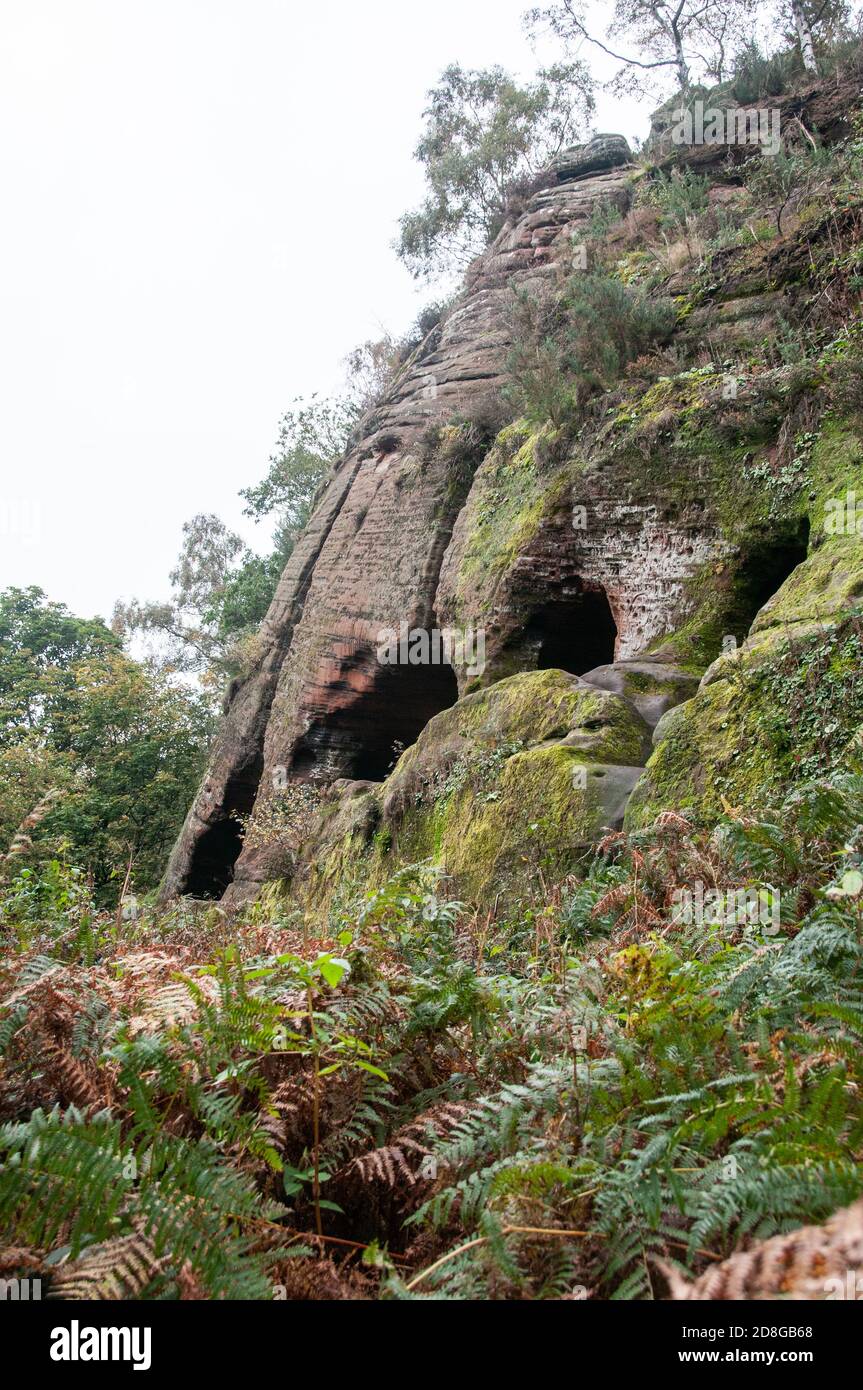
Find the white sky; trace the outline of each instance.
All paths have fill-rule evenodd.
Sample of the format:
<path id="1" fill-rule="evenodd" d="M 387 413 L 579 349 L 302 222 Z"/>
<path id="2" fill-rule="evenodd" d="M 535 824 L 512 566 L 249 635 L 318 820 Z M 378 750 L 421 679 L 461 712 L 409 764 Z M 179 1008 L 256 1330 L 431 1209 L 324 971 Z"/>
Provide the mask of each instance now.
<path id="1" fill-rule="evenodd" d="M 332 390 L 341 378 L 341 359 L 355 344 L 386 329 L 402 332 L 433 293 L 416 287 L 390 248 L 399 215 L 422 198 L 422 173 L 412 158 L 427 90 L 451 60 L 473 67 L 499 63 L 527 77 L 537 63 L 520 24 L 529 0 L 436 0 L 432 9 L 410 0 L 332 0 L 314 5 L 288 0 L 0 0 L 0 587 L 36 583 L 80 615 L 109 617 L 116 598 L 163 598 L 186 518 L 212 510 L 264 549 L 267 539 L 242 519 L 238 490 L 264 476 L 280 415 L 296 396 Z M 603 98 L 597 128 L 646 135 L 647 114 Z"/>

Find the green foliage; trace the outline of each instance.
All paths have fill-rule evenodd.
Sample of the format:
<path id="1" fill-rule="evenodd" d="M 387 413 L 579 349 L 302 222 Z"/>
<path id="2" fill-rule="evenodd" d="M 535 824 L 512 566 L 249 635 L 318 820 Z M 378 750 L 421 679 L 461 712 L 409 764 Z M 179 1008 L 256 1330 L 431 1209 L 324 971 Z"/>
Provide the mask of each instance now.
<path id="1" fill-rule="evenodd" d="M 297 400 L 281 419 L 276 450 L 270 460 L 269 471 L 261 483 L 243 490 L 240 495 L 246 500 L 246 514 L 256 520 L 275 515 L 278 523 L 277 548 L 285 560 L 308 519 L 314 499 L 323 481 L 344 452 L 350 432 L 357 418 L 357 408 L 340 400 L 320 400 L 314 397 L 308 402 Z"/>
<path id="2" fill-rule="evenodd" d="M 676 826 L 642 837 L 604 866 L 600 859 L 563 914 L 562 924 L 606 919 L 660 921 L 661 904 L 680 874 L 710 873 L 744 882 L 754 872 L 784 884 L 789 919 L 780 937 L 769 941 L 736 925 L 644 934 L 636 945 L 567 962 L 565 977 L 548 978 L 542 991 L 518 986 L 519 1017 L 532 1020 L 533 1058 L 514 1081 L 484 1093 L 433 1148 L 445 1178 L 411 1220 L 480 1233 L 481 1257 L 445 1260 L 425 1286 L 438 1297 L 487 1297 L 490 1284 L 533 1298 L 545 1273 L 542 1243 L 518 1234 L 529 1227 L 557 1228 L 586 1224 L 599 1257 L 572 1249 L 569 1278 L 614 1298 L 652 1297 L 657 1291 L 654 1255 L 700 1267 L 703 1247 L 726 1254 L 743 1235 L 762 1237 L 825 1217 L 859 1195 L 862 1184 L 854 1156 L 863 1131 L 857 1096 L 863 1011 L 856 970 L 861 954 L 859 873 L 835 868 L 835 845 L 852 865 L 860 863 L 863 782 L 851 778 L 832 787 L 815 784 L 792 797 L 777 824 L 728 821 L 707 855 Z M 544 1056 L 537 1032 L 542 994 L 557 1025 Z M 489 1215 L 498 1226 L 500 1240 L 490 1237 Z M 815 905 L 798 915 L 815 891 Z"/>
<path id="3" fill-rule="evenodd" d="M 211 725 L 203 700 L 124 656 L 115 637 L 99 622 L 82 622 L 34 589 L 0 594 L 0 668 L 6 717 L 0 721 L 0 765 L 7 774 L 9 793 L 0 811 L 3 849 L 46 791 L 56 789 L 58 796 L 33 833 L 35 864 L 60 857 L 89 876 L 101 904 L 115 896 L 131 857 L 138 886 L 154 887 L 201 773 Z"/>
<path id="4" fill-rule="evenodd" d="M 348 912 L 333 939 L 304 946 L 260 910 L 221 947 L 211 925 L 185 932 L 187 957 L 154 981 L 136 963 L 179 923 L 144 919 L 117 932 L 94 919 L 89 952 L 63 928 L 31 947 L 24 933 L 0 980 L 0 1149 L 0 1218 L 10 1242 L 42 1253 L 63 1292 L 106 1277 L 147 1297 L 174 1297 L 190 1277 L 210 1296 L 267 1298 L 274 1283 L 289 1283 L 288 1254 L 314 1279 L 329 1277 L 308 1244 L 321 1234 L 371 1245 L 360 1277 L 388 1298 L 560 1298 L 577 1290 L 618 1300 L 662 1294 L 656 1256 L 696 1273 L 738 1244 L 820 1220 L 859 1196 L 863 1069 L 863 778 L 839 774 L 801 786 L 773 816 L 729 817 L 707 838 L 676 816 L 635 837 L 612 836 L 587 870 L 521 921 L 481 925 L 441 895 L 440 873 L 419 863 Z M 697 879 L 727 888 L 770 885 L 782 895 L 779 930 L 750 918 L 688 924 L 672 906 L 676 891 Z M 418 1264 L 408 1253 L 421 1232 Z"/>
<path id="5" fill-rule="evenodd" d="M 279 1204 L 262 1202 L 254 1184 L 205 1140 L 193 1143 L 164 1132 L 150 1136 L 147 1149 L 129 1147 L 119 1121 L 104 1110 L 88 1121 L 73 1105 L 66 1110 L 34 1111 L 27 1122 L 0 1128 L 0 1150 L 4 1158 L 0 1190 L 0 1220 L 17 1241 L 52 1247 L 62 1234 L 68 1259 L 73 1261 L 91 1245 L 143 1229 L 156 1257 L 148 1290 L 156 1296 L 173 1285 L 187 1261 L 210 1298 L 268 1298 L 271 1287 L 265 1272 L 275 1253 L 249 1258 L 249 1239 L 235 1234 L 234 1226 L 246 1216 L 263 1222 L 281 1213 Z"/>
<path id="6" fill-rule="evenodd" d="M 73 854 L 93 872 L 98 889 L 104 889 L 132 857 L 140 885 L 152 888 L 158 881 L 167 851 L 181 823 L 191 795 L 198 783 L 207 749 L 208 717 L 202 700 L 116 654 L 109 663 L 84 663 L 77 671 L 76 699 L 54 736 L 80 773 L 45 825 L 67 841 Z"/>
<path id="7" fill-rule="evenodd" d="M 788 89 L 793 79 L 804 71 L 797 48 L 764 55 L 756 39 L 750 39 L 741 49 L 735 60 L 732 79 L 729 91 L 735 102 L 743 106 L 755 104 L 769 97 L 780 95 Z"/>
<path id="8" fill-rule="evenodd" d="M 531 10 L 526 17 L 527 24 L 541 35 L 548 29 L 576 53 L 587 43 L 596 46 L 620 64 L 608 85 L 617 93 L 652 99 L 672 85 L 680 98 L 691 93 L 695 77 L 722 83 L 737 49 L 746 41 L 748 13 L 741 0 L 728 0 L 721 8 L 694 0 L 679 0 L 673 7 L 650 0 L 616 0 L 601 39 L 599 27 L 575 0 L 559 0 Z"/>
<path id="9" fill-rule="evenodd" d="M 863 177 L 863 127 L 859 110 L 849 116 L 850 136 L 844 141 L 824 146 L 817 134 L 793 127 L 778 154 L 767 158 L 748 161 L 743 172 L 750 203 L 766 215 L 754 228 L 761 235 L 772 228 L 774 234 L 785 235 L 792 214 L 805 224 L 814 243 L 824 236 L 830 248 L 814 255 L 810 273 L 834 283 L 840 271 L 850 293 L 842 327 L 847 331 L 860 290 L 860 260 L 859 233 L 849 225 L 858 208 L 860 184 Z"/>
<path id="10" fill-rule="evenodd" d="M 70 690 L 75 684 L 74 667 L 90 657 L 98 658 L 119 649 L 119 641 L 99 619 L 87 620 L 76 618 L 63 605 L 50 602 L 42 590 L 32 585 L 27 589 L 10 588 L 0 594 L 0 747 L 19 744 L 24 736 L 40 729 L 64 711 Z"/>
<path id="11" fill-rule="evenodd" d="M 95 911 L 90 885 L 81 867 L 56 859 L 52 859 L 35 867 L 24 867 L 6 882 L 0 903 L 0 925 L 5 921 L 13 924 L 21 942 L 30 939 L 33 929 L 48 923 L 55 924 L 62 921 L 78 935 L 83 927 L 87 927 Z"/>
<path id="12" fill-rule="evenodd" d="M 619 379 L 625 365 L 642 354 L 650 345 L 667 337 L 676 322 L 676 310 L 671 302 L 650 297 L 641 287 L 624 285 L 618 278 L 601 273 L 584 273 L 572 275 L 563 294 L 557 299 L 539 299 L 523 291 L 513 297 L 510 314 L 513 342 L 508 361 L 510 380 L 509 394 L 518 410 L 530 421 L 561 426 L 578 413 L 591 393 L 610 389 Z"/>
<path id="13" fill-rule="evenodd" d="M 182 547 L 175 567 L 170 576 L 171 596 L 167 601 L 116 603 L 113 618 L 114 629 L 125 638 L 153 638 L 147 655 L 167 674 L 199 672 L 219 668 L 228 653 L 223 631 L 223 605 L 230 590 L 242 610 L 247 604 L 244 570 L 249 566 L 257 579 L 257 559 L 247 550 L 238 534 L 231 532 L 215 514 L 199 514 L 184 524 Z"/>
<path id="14" fill-rule="evenodd" d="M 283 570 L 309 518 L 319 492 L 345 448 L 360 411 L 360 399 L 319 400 L 314 397 L 308 402 L 296 401 L 280 420 L 277 445 L 264 480 L 239 494 L 246 501 L 245 514 L 258 522 L 275 518 L 272 553 L 258 556 L 214 514 L 200 514 L 184 524 L 182 549 L 170 577 L 171 595 L 167 601 L 117 603 L 114 614 L 114 629 L 125 637 L 154 638 L 150 657 L 167 673 L 199 673 L 206 689 L 223 686 L 226 676 L 235 676 L 244 668 L 256 633 L 270 605 Z"/>
<path id="15" fill-rule="evenodd" d="M 651 184 L 649 192 L 650 201 L 660 210 L 663 227 L 685 231 L 693 219 L 705 211 L 708 205 L 709 179 L 696 173 L 687 167 L 667 174 L 660 173 Z"/>
<path id="16" fill-rule="evenodd" d="M 248 552 L 240 569 L 226 579 L 217 598 L 208 610 L 207 617 L 214 625 L 220 647 L 225 653 L 222 663 L 227 671 L 236 669 L 238 639 L 257 630 L 266 614 L 271 603 L 288 557 L 283 549 L 277 548 L 272 554 L 263 557 Z"/>
<path id="17" fill-rule="evenodd" d="M 602 241 L 610 231 L 620 223 L 622 216 L 620 208 L 609 200 L 605 199 L 596 203 L 593 207 L 586 226 L 587 237 L 594 241 Z"/>
<path id="18" fill-rule="evenodd" d="M 575 139 L 594 108 L 587 69 L 579 61 L 542 70 L 534 82 L 521 86 L 499 67 L 481 71 L 466 70 L 455 64 L 446 69 L 438 86 L 429 93 L 424 132 L 415 153 L 425 172 L 429 192 L 423 207 L 402 217 L 397 253 L 415 276 L 426 276 L 464 267 L 501 228 L 510 197 Z"/>
<path id="19" fill-rule="evenodd" d="M 831 770 L 842 771 L 843 748 L 863 722 L 863 697 L 858 676 L 863 648 L 863 619 L 853 615 L 832 631 L 812 636 L 794 653 L 780 653 L 776 664 L 753 678 L 765 691 L 765 709 L 768 713 L 763 736 L 780 768 L 785 767 L 788 774 L 805 780 Z"/>

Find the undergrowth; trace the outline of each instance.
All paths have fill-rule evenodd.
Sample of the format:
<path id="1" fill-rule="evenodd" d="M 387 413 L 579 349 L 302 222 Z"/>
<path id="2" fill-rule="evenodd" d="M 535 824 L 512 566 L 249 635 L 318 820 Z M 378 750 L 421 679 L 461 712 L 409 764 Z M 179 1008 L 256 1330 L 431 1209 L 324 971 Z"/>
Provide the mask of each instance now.
<path id="1" fill-rule="evenodd" d="M 464 911 L 429 866 L 415 865 L 313 937 L 275 907 L 259 905 L 235 921 L 213 906 L 110 918 L 81 911 L 80 892 L 38 899 L 20 879 L 5 888 L 0 926 L 5 947 L 0 974 L 0 1275 L 40 1274 L 52 1297 L 234 1298 L 639 1299 L 666 1296 L 662 1262 L 696 1275 L 744 1242 L 824 1218 L 860 1193 L 863 998 L 861 992 L 863 780 L 841 775 L 804 785 L 773 815 L 757 820 L 733 811 L 708 839 L 670 812 L 648 833 L 609 836 L 582 875 L 550 889 L 517 920 L 498 922 Z M 779 921 L 731 912 L 700 923 L 679 913 L 681 892 L 743 889 L 782 903 Z"/>

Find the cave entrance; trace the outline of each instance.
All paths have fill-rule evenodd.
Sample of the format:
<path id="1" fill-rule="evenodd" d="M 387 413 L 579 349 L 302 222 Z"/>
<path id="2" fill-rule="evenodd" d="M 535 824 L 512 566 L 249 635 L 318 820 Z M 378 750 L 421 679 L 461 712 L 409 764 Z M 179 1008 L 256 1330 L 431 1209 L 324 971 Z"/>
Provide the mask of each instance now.
<path id="1" fill-rule="evenodd" d="M 740 562 L 740 577 L 737 583 L 728 626 L 729 635 L 733 635 L 740 641 L 745 640 L 760 610 L 774 596 L 797 567 L 807 559 L 810 535 L 810 523 L 808 518 L 804 518 L 777 535 L 758 537 L 743 546 Z"/>
<path id="2" fill-rule="evenodd" d="M 523 631 L 523 640 L 531 654 L 535 654 L 535 668 L 539 670 L 560 669 L 575 675 L 581 675 L 614 661 L 618 633 L 607 595 L 603 589 L 582 590 L 570 597 L 555 599 L 533 611 Z"/>
<path id="3" fill-rule="evenodd" d="M 227 783 L 221 812 L 218 818 L 197 841 L 190 866 L 185 889 L 187 894 L 200 899 L 220 899 L 233 880 L 234 868 L 242 849 L 243 833 L 240 817 L 246 817 L 252 812 L 263 770 L 263 755 L 259 751 L 246 765 L 234 773 Z"/>
<path id="4" fill-rule="evenodd" d="M 412 746 L 432 718 L 458 701 L 458 687 L 455 674 L 450 664 L 422 665 L 393 664 L 377 666 L 370 686 L 348 705 L 316 720 L 296 749 L 291 768 L 293 777 L 330 782 L 341 778 L 377 782 L 385 780 L 404 748 Z"/>

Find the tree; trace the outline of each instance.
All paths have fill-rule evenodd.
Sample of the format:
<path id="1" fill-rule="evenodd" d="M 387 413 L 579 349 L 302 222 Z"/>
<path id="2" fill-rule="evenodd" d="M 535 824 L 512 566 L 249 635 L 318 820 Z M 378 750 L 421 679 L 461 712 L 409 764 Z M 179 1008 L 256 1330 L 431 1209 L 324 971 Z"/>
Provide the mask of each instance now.
<path id="1" fill-rule="evenodd" d="M 817 72 L 817 64 L 810 20 L 806 13 L 806 9 L 801 0 L 790 0 L 791 14 L 803 64 L 806 70 Z"/>
<path id="2" fill-rule="evenodd" d="M 18 743 L 22 736 L 43 726 L 51 711 L 61 707 L 66 695 L 74 683 L 73 668 L 80 661 L 119 649 L 119 640 L 99 619 L 85 620 L 73 616 L 64 605 L 50 602 L 40 588 L 32 586 L 26 589 L 10 588 L 0 594 L 0 746 Z"/>
<path id="3" fill-rule="evenodd" d="M 286 561 L 308 520 L 319 489 L 347 448 L 349 438 L 364 402 L 345 398 L 330 400 L 313 398 L 309 401 L 296 400 L 280 421 L 276 451 L 270 458 L 268 471 L 261 483 L 241 491 L 240 495 L 246 502 L 245 514 L 258 521 L 275 513 L 277 519 L 276 548 Z"/>
<path id="4" fill-rule="evenodd" d="M 74 781 L 45 820 L 46 828 L 66 841 L 74 858 L 92 873 L 97 890 L 106 898 L 131 860 L 136 884 L 149 889 L 158 884 L 166 858 L 203 773 L 213 722 L 203 697 L 134 662 L 118 651 L 102 657 L 82 662 L 75 669 L 74 697 L 49 738 L 75 769 Z"/>
<path id="5" fill-rule="evenodd" d="M 4 728 L 5 737 L 0 747 L 0 785 L 2 792 L 0 799 L 0 863 L 9 850 L 18 829 L 49 792 L 57 791 L 67 785 L 71 777 L 71 769 L 68 760 L 46 745 L 43 738 L 35 731 L 20 735 L 20 742 L 8 743 L 9 730 Z"/>
<path id="6" fill-rule="evenodd" d="M 182 549 L 170 578 L 172 592 L 167 600 L 116 604 L 113 621 L 114 631 L 127 640 L 136 636 L 154 636 L 157 644 L 150 656 L 163 671 L 200 674 L 208 688 L 215 689 L 242 667 L 246 642 L 256 631 L 266 613 L 287 560 L 307 522 L 320 487 L 345 450 L 350 432 L 358 416 L 358 407 L 348 399 L 296 401 L 280 422 L 277 447 L 263 481 L 239 493 L 246 502 L 245 514 L 258 521 L 275 515 L 276 523 L 272 553 L 258 556 L 214 514 L 200 514 L 184 524 Z"/>
<path id="7" fill-rule="evenodd" d="M 156 635 L 158 649 L 150 655 L 165 672 L 188 673 L 202 671 L 218 664 L 224 655 L 224 644 L 219 634 L 218 611 L 221 598 L 243 561 L 249 554 L 241 538 L 213 514 L 199 514 L 184 524 L 182 548 L 176 565 L 170 576 L 172 591 L 170 599 L 158 602 L 133 600 L 127 604 L 118 602 L 114 608 L 113 625 L 114 632 L 126 639 L 134 635 Z"/>
<path id="8" fill-rule="evenodd" d="M 98 620 L 79 620 L 62 605 L 49 602 L 41 590 L 34 588 L 0 593 L 0 777 L 4 789 L 0 805 L 0 852 L 7 850 L 12 836 L 48 792 L 60 792 L 33 831 L 37 853 L 63 853 L 92 876 L 103 901 L 113 894 L 116 879 L 132 857 L 140 886 L 155 887 L 171 842 L 179 829 L 203 769 L 213 724 L 202 697 L 129 659 L 121 650 L 117 638 Z"/>
<path id="9" fill-rule="evenodd" d="M 551 7 L 531 9 L 525 20 L 532 30 L 547 27 L 570 47 L 590 43 L 622 65 L 611 81 L 614 88 L 654 95 L 653 78 L 671 77 L 677 90 L 685 93 L 692 85 L 693 75 L 720 83 L 724 79 L 730 61 L 749 33 L 745 18 L 747 11 L 742 0 L 658 0 L 615 0 L 612 20 L 604 35 L 610 42 L 620 38 L 633 47 L 624 53 L 597 37 L 589 28 L 582 0 L 558 0 Z"/>
<path id="10" fill-rule="evenodd" d="M 521 183 L 532 177 L 583 132 L 594 108 L 591 81 L 586 65 L 577 61 L 541 70 L 534 81 L 522 87 L 500 67 L 469 71 L 456 64 L 446 69 L 438 86 L 429 93 L 424 132 L 414 154 L 424 168 L 429 192 L 421 208 L 402 217 L 396 251 L 416 278 L 463 269 L 502 227 L 508 201 Z"/>
<path id="11" fill-rule="evenodd" d="M 820 70 L 816 45 L 830 42 L 847 35 L 852 14 L 852 6 L 845 0 L 781 0 L 779 12 L 786 39 L 797 46 L 804 69 L 810 73 L 816 73 Z"/>

